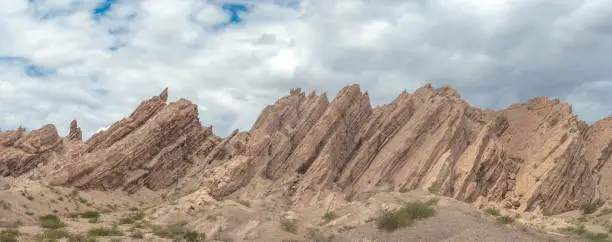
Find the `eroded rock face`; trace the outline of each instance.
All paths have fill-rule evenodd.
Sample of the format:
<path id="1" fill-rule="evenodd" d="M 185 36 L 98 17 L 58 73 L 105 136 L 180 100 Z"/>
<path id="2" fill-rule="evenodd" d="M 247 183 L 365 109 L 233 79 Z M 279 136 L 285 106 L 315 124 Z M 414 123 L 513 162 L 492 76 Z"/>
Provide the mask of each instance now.
<path id="1" fill-rule="evenodd" d="M 52 159 L 56 152 L 60 152 L 63 148 L 63 144 L 60 136 L 58 134 L 55 125 L 46 125 L 38 130 L 34 130 L 28 133 L 25 129 L 21 128 L 13 131 L 0 132 L 0 176 L 12 176 L 14 177 L 22 175 L 41 164 L 45 163 Z"/>
<path id="2" fill-rule="evenodd" d="M 167 90 L 164 90 L 160 95 L 142 103 L 132 115 L 111 126 L 106 130 L 95 135 L 86 143 L 81 156 L 52 175 L 52 182 L 56 184 L 70 185 L 84 189 L 90 188 L 103 190 L 122 189 L 133 192 L 143 186 L 154 190 L 171 186 L 186 173 L 187 169 L 192 166 L 194 162 L 193 158 L 204 142 L 212 133 L 202 129 L 197 112 L 197 106 L 186 100 L 182 99 L 174 103 L 166 104 Z"/>
<path id="3" fill-rule="evenodd" d="M 80 127 L 78 125 L 76 120 L 72 120 L 70 124 L 70 129 L 69 133 L 68 138 L 70 141 L 82 141 L 82 131 Z"/>
<path id="4" fill-rule="evenodd" d="M 183 99 L 167 104 L 167 90 L 141 104 L 131 115 L 92 137 L 84 143 L 76 142 L 64 146 L 53 125 L 28 133 L 21 129 L 0 133 L 0 174 L 4 176 L 18 176 L 54 157 L 62 158 L 52 174 L 46 175 L 53 183 L 88 189 L 135 191 L 143 187 L 155 190 L 173 187 L 207 193 L 218 200 L 241 190 L 264 186 L 262 192 L 248 193 L 259 198 L 278 193 L 290 198 L 298 206 L 309 206 L 339 194 L 349 200 L 371 195 L 380 190 L 408 191 L 416 189 L 427 190 L 468 202 L 491 202 L 522 211 L 540 210 L 545 214 L 555 214 L 578 208 L 588 200 L 596 198 L 609 199 L 612 189 L 612 118 L 603 119 L 590 127 L 572 114 L 571 106 L 542 96 L 498 111 L 475 109 L 460 98 L 458 92 L 450 87 L 434 88 L 429 84 L 410 94 L 404 91 L 390 104 L 372 108 L 367 92 L 363 93 L 357 84 L 342 89 L 330 103 L 326 94 L 307 93 L 292 88 L 289 95 L 266 107 L 248 132 L 236 131 L 226 138 L 215 137 L 211 127 L 202 127 L 198 119 L 197 106 Z M 81 130 L 73 120 L 68 141 L 81 140 Z"/>
<path id="5" fill-rule="evenodd" d="M 297 89 L 264 110 L 250 132 L 243 133 L 240 145 L 246 152 L 223 156 L 226 161 L 203 175 L 202 187 L 209 190 L 214 197 L 223 197 L 249 184 L 246 178 L 258 177 L 272 181 L 269 192 L 280 190 L 298 205 L 309 206 L 314 202 L 326 199 L 330 194 L 339 192 L 349 199 L 367 195 L 380 190 L 406 191 L 416 189 L 430 190 L 468 202 L 483 200 L 526 211 L 540 209 L 545 214 L 554 214 L 578 208 L 584 203 L 596 196 L 597 187 L 604 189 L 594 172 L 607 168 L 611 148 L 606 148 L 612 135 L 601 133 L 611 129 L 600 122 L 590 128 L 572 114 L 571 106 L 543 97 L 517 104 L 501 111 L 481 110 L 470 106 L 450 87 L 434 88 L 427 84 L 412 94 L 402 92 L 391 104 L 372 108 L 366 93 L 362 93 L 357 85 L 345 87 L 330 104 L 324 95 L 306 94 Z M 228 151 L 228 145 L 221 143 L 221 147 Z"/>

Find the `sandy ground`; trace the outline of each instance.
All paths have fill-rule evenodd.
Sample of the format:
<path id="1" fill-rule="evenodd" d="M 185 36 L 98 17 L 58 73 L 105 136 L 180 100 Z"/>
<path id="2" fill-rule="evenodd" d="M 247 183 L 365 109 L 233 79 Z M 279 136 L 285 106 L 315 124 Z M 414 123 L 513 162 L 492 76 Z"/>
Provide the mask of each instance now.
<path id="1" fill-rule="evenodd" d="M 50 231 L 40 226 L 39 217 L 49 214 L 56 214 L 66 226 L 61 229 L 72 235 L 84 237 L 92 229 L 113 227 L 122 232 L 123 236 L 97 236 L 96 241 L 173 241 L 158 234 L 159 228 L 182 222 L 181 228 L 206 234 L 206 241 L 258 241 L 262 242 L 285 241 L 335 241 L 339 242 L 358 241 L 585 241 L 585 236 L 581 236 L 558 232 L 559 227 L 582 226 L 590 233 L 607 233 L 612 226 L 612 210 L 604 214 L 605 208 L 591 215 L 582 215 L 578 211 L 546 218 L 522 216 L 516 218 L 515 223 L 503 224 L 496 222 L 496 217 L 465 203 L 423 192 L 396 193 L 382 192 L 364 200 L 349 202 L 338 202 L 332 209 L 328 209 L 329 203 L 325 202 L 320 205 L 299 209 L 290 206 L 287 200 L 280 197 L 270 197 L 263 200 L 242 200 L 239 193 L 219 202 L 200 190 L 184 196 L 166 197 L 167 192 L 155 192 L 143 190 L 131 195 L 121 192 L 77 191 L 70 188 L 48 186 L 38 181 L 1 178 L 0 183 L 0 230 L 14 229 L 20 232 L 19 241 L 40 241 L 40 235 Z M 400 207 L 403 203 L 417 200 L 426 201 L 433 198 L 437 199 L 435 216 L 417 222 L 411 226 L 388 232 L 377 229 L 375 220 L 382 209 Z M 100 218 L 94 219 L 81 217 L 82 213 L 95 211 L 100 213 Z M 294 222 L 295 231 L 288 231 L 282 226 L 289 220 Z M 119 222 L 140 212 L 143 217 L 125 223 Z M 328 211 L 336 216 L 326 221 L 322 216 Z"/>

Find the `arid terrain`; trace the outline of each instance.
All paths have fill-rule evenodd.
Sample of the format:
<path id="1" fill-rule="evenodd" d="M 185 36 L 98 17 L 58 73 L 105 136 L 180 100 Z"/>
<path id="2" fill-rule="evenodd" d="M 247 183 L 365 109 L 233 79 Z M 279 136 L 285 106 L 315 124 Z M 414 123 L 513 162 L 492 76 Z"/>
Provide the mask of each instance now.
<path id="1" fill-rule="evenodd" d="M 569 104 L 542 96 L 498 110 L 483 110 L 470 106 L 452 87 L 435 88 L 428 84 L 410 94 L 404 91 L 390 104 L 372 107 L 368 94 L 357 85 L 344 87 L 330 102 L 326 94 L 306 93 L 297 88 L 265 108 L 249 132 L 237 130 L 227 137 L 216 136 L 210 126 L 201 126 L 196 105 L 185 99 L 168 102 L 168 90 L 141 103 L 132 114 L 84 141 L 77 121 L 71 122 L 68 136 L 61 136 L 51 124 L 36 130 L 20 129 L 0 132 L 0 241 L 366 241 L 608 241 L 612 224 L 612 116 L 589 125 L 578 119 Z"/>

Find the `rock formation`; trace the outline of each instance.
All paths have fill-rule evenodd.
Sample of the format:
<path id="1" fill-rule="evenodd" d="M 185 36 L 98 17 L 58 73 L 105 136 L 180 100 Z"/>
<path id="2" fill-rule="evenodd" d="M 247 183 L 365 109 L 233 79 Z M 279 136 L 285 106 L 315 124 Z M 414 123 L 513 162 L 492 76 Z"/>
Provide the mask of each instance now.
<path id="1" fill-rule="evenodd" d="M 71 121 L 69 135 L 68 134 L 68 139 L 72 141 L 82 141 L 82 131 L 78 125 L 76 120 L 72 120 L 74 121 Z"/>
<path id="2" fill-rule="evenodd" d="M 41 164 L 48 162 L 53 157 L 56 152 L 61 152 L 63 146 L 61 138 L 58 134 L 56 127 L 49 124 L 37 130 L 34 130 L 28 133 L 24 128 L 19 127 L 17 130 L 4 132 L 0 132 L 0 176 L 9 176 L 16 177 L 22 175 Z"/>
<path id="3" fill-rule="evenodd" d="M 167 104 L 167 90 L 140 105 L 129 117 L 118 122 L 79 145 L 63 143 L 52 125 L 29 133 L 22 129 L 0 133 L 0 175 L 5 176 L 19 176 L 57 156 L 62 161 L 47 178 L 53 183 L 85 189 L 113 190 L 120 189 L 132 192 L 144 187 L 154 190 L 190 186 L 220 199 L 252 185 L 264 184 L 266 192 L 250 195 L 262 197 L 277 193 L 289 198 L 298 206 L 308 206 L 338 194 L 349 200 L 367 196 L 382 189 L 400 191 L 423 189 L 468 202 L 491 202 L 522 211 L 541 211 L 545 214 L 555 214 L 579 208 L 584 203 L 597 198 L 608 199 L 612 191 L 612 118 L 606 118 L 590 126 L 573 116 L 570 105 L 541 96 L 497 111 L 473 108 L 451 87 L 434 88 L 429 84 L 410 94 L 404 91 L 390 104 L 372 108 L 367 92 L 363 93 L 357 84 L 342 89 L 330 103 L 326 94 L 306 93 L 293 88 L 289 95 L 266 107 L 249 132 L 236 131 L 224 139 L 212 134 L 212 127 L 201 127 L 196 105 L 183 99 Z M 81 130 L 73 120 L 68 141 L 81 140 Z"/>

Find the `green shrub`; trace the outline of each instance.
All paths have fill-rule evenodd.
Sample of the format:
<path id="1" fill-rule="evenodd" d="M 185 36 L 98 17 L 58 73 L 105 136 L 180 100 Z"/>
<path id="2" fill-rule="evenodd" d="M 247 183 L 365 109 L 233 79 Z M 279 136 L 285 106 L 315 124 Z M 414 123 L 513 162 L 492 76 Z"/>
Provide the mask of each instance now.
<path id="1" fill-rule="evenodd" d="M 239 204 L 243 204 L 242 205 L 247 207 L 251 207 L 251 205 L 249 201 L 245 200 L 239 200 L 237 201 Z"/>
<path id="2" fill-rule="evenodd" d="M 140 211 L 139 211 L 127 215 L 121 218 L 120 217 L 119 224 L 131 224 L 137 221 L 142 220 L 145 216 L 144 212 Z"/>
<path id="3" fill-rule="evenodd" d="M 134 231 L 131 235 L 130 233 L 130 237 L 133 238 L 141 239 L 144 238 L 144 234 L 140 231 Z"/>
<path id="4" fill-rule="evenodd" d="M 153 226 L 153 234 L 160 237 L 172 239 L 176 241 L 187 241 L 191 242 L 200 241 L 205 241 L 206 237 L 205 233 L 199 233 L 195 231 L 186 228 L 186 222 L 179 222 L 177 223 L 171 224 L 164 227 L 160 226 Z"/>
<path id="5" fill-rule="evenodd" d="M 390 232 L 402 227 L 406 227 L 412 225 L 414 221 L 410 216 L 406 216 L 406 214 L 401 214 L 398 212 L 387 211 L 383 211 L 381 215 L 377 218 L 377 225 L 378 229 L 385 230 Z"/>
<path id="6" fill-rule="evenodd" d="M 17 239 L 20 234 L 20 233 L 18 230 L 14 229 L 5 229 L 0 231 L 0 242 L 18 242 L 18 239 Z"/>
<path id="7" fill-rule="evenodd" d="M 496 219 L 498 223 L 503 224 L 509 224 L 514 222 L 514 218 L 513 218 L 509 216 L 499 216 L 501 217 L 497 217 L 497 219 Z"/>
<path id="8" fill-rule="evenodd" d="M 433 205 L 438 205 L 436 204 L 440 201 L 439 200 L 438 198 L 432 198 L 430 199 L 425 203 L 430 206 Z"/>
<path id="9" fill-rule="evenodd" d="M 100 217 L 100 212 L 96 211 L 87 211 L 80 214 L 80 216 L 81 218 L 96 219 Z"/>
<path id="10" fill-rule="evenodd" d="M 0 221 L 0 228 L 17 228 L 23 225 L 23 222 L 20 220 L 15 220 L 17 221 L 10 222 Z"/>
<path id="11" fill-rule="evenodd" d="M 432 185 L 428 187 L 428 192 L 432 193 L 433 194 L 437 194 L 439 192 L 440 188 L 441 187 L 435 184 L 432 184 Z"/>
<path id="12" fill-rule="evenodd" d="M 51 214 L 50 214 L 43 216 L 39 217 L 39 225 L 44 228 L 55 229 L 65 227 L 65 225 L 60 219 L 57 215 Z"/>
<path id="13" fill-rule="evenodd" d="M 591 242 L 602 242 L 609 241 L 608 238 L 608 234 L 604 233 L 587 233 L 585 237 Z"/>
<path id="14" fill-rule="evenodd" d="M 578 227 L 568 227 L 560 229 L 563 232 L 571 233 L 579 235 L 582 235 L 586 233 L 587 232 L 584 226 L 582 225 Z"/>
<path id="15" fill-rule="evenodd" d="M 488 208 L 484 210 L 484 212 L 494 216 L 499 216 L 501 215 L 499 211 L 499 210 L 491 208 Z"/>
<path id="16" fill-rule="evenodd" d="M 602 200 L 598 199 L 594 201 L 588 201 L 587 203 L 583 204 L 582 209 L 584 214 L 591 214 L 597 211 L 600 207 L 604 205 L 604 203 Z"/>
<path id="17" fill-rule="evenodd" d="M 122 236 L 123 234 L 122 230 L 121 232 L 117 227 L 108 228 L 102 227 L 98 228 L 96 228 L 88 230 L 87 235 L 91 237 L 106 236 Z"/>
<path id="18" fill-rule="evenodd" d="M 607 215 L 612 213 L 612 208 L 606 208 L 602 210 L 601 210 L 599 214 L 597 215 L 598 217 Z"/>
<path id="19" fill-rule="evenodd" d="M 339 217 L 338 216 L 338 215 L 333 212 L 327 212 L 323 215 L 323 219 L 327 222 L 334 220 Z"/>
<path id="20" fill-rule="evenodd" d="M 287 232 L 295 234 L 297 233 L 297 229 L 298 221 L 294 219 L 290 219 L 283 217 L 280 219 L 280 223 L 281 229 Z"/>
<path id="21" fill-rule="evenodd" d="M 327 236 L 322 233 L 319 229 L 313 228 L 308 228 L 306 233 L 306 237 L 310 240 L 308 241 L 317 242 L 325 242 L 332 241 L 333 237 L 333 235 L 331 236 Z"/>
<path id="22" fill-rule="evenodd" d="M 413 224 L 415 220 L 420 220 L 435 216 L 435 209 L 429 206 L 436 202 L 423 202 L 418 201 L 414 202 L 407 203 L 397 211 L 383 211 L 377 220 L 377 227 L 382 230 L 385 230 L 390 232 L 395 230 L 399 228 L 409 226 Z"/>

